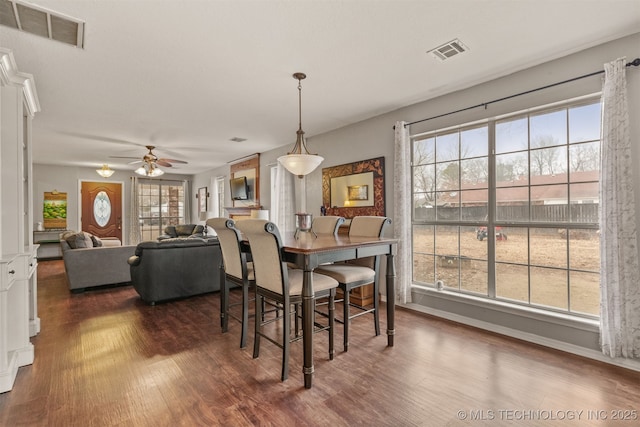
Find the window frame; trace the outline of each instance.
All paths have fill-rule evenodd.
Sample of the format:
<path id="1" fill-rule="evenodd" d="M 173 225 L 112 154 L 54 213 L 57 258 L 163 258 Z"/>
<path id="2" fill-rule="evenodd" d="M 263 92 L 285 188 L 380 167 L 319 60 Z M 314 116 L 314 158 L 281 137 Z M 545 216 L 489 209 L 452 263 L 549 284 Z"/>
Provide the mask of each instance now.
<path id="1" fill-rule="evenodd" d="M 444 256 L 437 252 L 437 235 L 438 227 L 458 227 L 458 287 L 446 287 L 447 291 L 481 298 L 491 302 L 503 303 L 584 318 L 597 319 L 599 315 L 572 310 L 570 273 L 599 273 L 593 270 L 584 270 L 573 268 L 569 263 L 571 256 L 571 242 L 570 233 L 585 230 L 594 232 L 600 228 L 598 222 L 572 222 L 570 217 L 561 222 L 533 221 L 531 205 L 531 152 L 537 149 L 531 146 L 531 117 L 557 111 L 565 111 L 566 138 L 565 142 L 556 146 L 566 149 L 566 179 L 563 183 L 567 189 L 566 207 L 569 213 L 572 205 L 571 185 L 576 183 L 571 180 L 572 160 L 570 156 L 571 148 L 583 144 L 601 143 L 601 136 L 596 140 L 571 141 L 569 132 L 571 124 L 569 119 L 571 108 L 601 103 L 601 94 L 598 93 L 494 117 L 479 121 L 411 135 L 411 172 L 412 273 L 412 282 L 413 286 L 439 289 L 438 283 L 438 256 Z M 526 262 L 528 296 L 527 301 L 510 299 L 498 295 L 496 289 L 496 267 L 507 263 L 496 259 L 496 237 L 487 239 L 487 254 L 486 259 L 487 269 L 487 285 L 486 294 L 466 290 L 463 285 L 462 272 L 463 254 L 460 248 L 461 231 L 465 227 L 486 227 L 487 236 L 496 236 L 496 231 L 503 227 L 512 227 L 525 228 L 527 232 L 527 247 L 530 252 L 531 244 L 529 237 L 532 229 L 565 229 L 567 234 L 566 247 L 567 265 L 559 269 L 567 274 L 567 294 L 566 309 L 534 303 L 531 298 L 531 269 L 539 267 L 532 263 L 529 254 Z M 429 219 L 416 218 L 417 209 L 416 196 L 416 168 L 425 166 L 425 163 L 417 163 L 414 158 L 416 142 L 434 138 L 434 160 L 426 165 L 436 167 L 440 162 L 437 156 L 437 136 L 463 132 L 483 126 L 487 126 L 487 185 L 488 189 L 487 202 L 487 214 L 484 220 L 466 220 L 460 212 L 455 220 L 439 218 L 437 202 Z M 497 155 L 505 153 L 496 153 L 496 124 L 507 120 L 526 118 L 527 128 L 527 148 L 519 152 L 527 153 L 527 185 L 529 206 L 527 220 L 511 221 L 497 218 L 496 209 L 497 204 L 496 193 L 498 188 L 496 174 Z M 433 232 L 433 250 L 431 254 L 425 251 L 416 251 L 416 235 L 415 231 L 417 226 L 430 227 Z M 416 279 L 416 268 L 419 264 L 417 256 L 424 256 L 432 262 L 433 283 Z M 460 150 L 460 135 L 458 157 L 452 160 L 460 165 L 465 158 Z M 457 192 L 464 191 L 460 171 L 457 178 L 458 185 Z M 432 178 L 437 181 L 437 171 Z M 596 182 L 599 183 L 599 168 Z M 471 257 L 470 262 L 479 261 Z M 438 189 L 435 183 L 434 192 Z"/>

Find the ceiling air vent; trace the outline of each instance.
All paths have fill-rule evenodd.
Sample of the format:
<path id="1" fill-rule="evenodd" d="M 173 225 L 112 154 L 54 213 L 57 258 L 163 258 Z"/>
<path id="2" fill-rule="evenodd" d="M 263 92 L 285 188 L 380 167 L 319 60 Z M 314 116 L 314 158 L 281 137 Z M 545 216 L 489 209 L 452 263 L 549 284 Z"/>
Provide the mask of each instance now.
<path id="1" fill-rule="evenodd" d="M 0 0 L 0 25 L 8 26 L 15 29 L 69 44 L 83 49 L 84 29 L 85 22 L 59 14 L 40 7 L 16 0 Z"/>
<path id="2" fill-rule="evenodd" d="M 454 56 L 464 52 L 469 49 L 458 39 L 453 40 L 433 49 L 428 52 L 438 59 L 442 61 L 449 59 Z"/>

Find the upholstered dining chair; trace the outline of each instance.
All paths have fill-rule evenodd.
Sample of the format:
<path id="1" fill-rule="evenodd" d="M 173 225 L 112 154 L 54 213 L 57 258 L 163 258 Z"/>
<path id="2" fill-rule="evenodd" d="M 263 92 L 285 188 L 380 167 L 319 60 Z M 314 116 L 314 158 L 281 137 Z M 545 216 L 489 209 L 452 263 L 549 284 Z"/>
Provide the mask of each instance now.
<path id="1" fill-rule="evenodd" d="M 374 256 L 341 263 L 322 265 L 315 269 L 316 273 L 326 275 L 333 278 L 339 282 L 339 287 L 342 291 L 344 296 L 343 303 L 343 317 L 344 333 L 343 337 L 344 351 L 348 351 L 349 341 L 349 324 L 351 320 L 364 314 L 371 313 L 374 319 L 375 336 L 380 335 L 379 316 L 379 306 L 380 256 Z M 355 216 L 351 221 L 348 233 L 350 237 L 360 236 L 367 237 L 381 237 L 391 222 L 390 218 L 379 216 Z M 350 290 L 366 285 L 374 283 L 374 291 L 373 308 L 368 308 L 350 303 Z M 351 315 L 349 310 L 353 307 L 359 310 L 356 314 Z"/>
<path id="2" fill-rule="evenodd" d="M 291 342 L 297 341 L 303 337 L 296 335 L 291 337 L 291 320 L 292 314 L 291 307 L 302 303 L 303 270 L 289 268 L 282 258 L 282 240 L 276 225 L 265 220 L 255 219 L 247 219 L 238 223 L 238 227 L 248 240 L 251 250 L 253 260 L 256 283 L 256 301 L 254 350 L 253 357 L 258 359 L 260 350 L 260 342 L 262 337 L 283 349 L 282 360 L 281 381 L 287 380 L 288 375 L 289 348 Z M 320 327 L 314 320 L 315 332 L 327 330 L 329 334 L 329 358 L 333 360 L 334 354 L 333 338 L 334 332 L 334 326 L 335 294 L 338 282 L 328 276 L 312 273 L 313 286 L 316 298 L 329 297 L 328 325 Z M 263 332 L 263 326 L 275 319 L 264 320 L 262 314 L 262 303 L 265 298 L 280 303 L 284 315 L 274 320 L 283 320 L 282 339 L 278 340 Z"/>
<path id="3" fill-rule="evenodd" d="M 312 224 L 312 230 L 317 234 L 328 234 L 337 235 L 339 227 L 345 222 L 344 218 L 340 216 L 320 216 L 314 218 Z"/>
<path id="4" fill-rule="evenodd" d="M 241 233 L 235 226 L 235 222 L 228 218 L 211 218 L 206 221 L 206 225 L 212 228 L 216 232 L 222 253 L 223 269 L 220 270 L 221 295 L 221 325 L 223 334 L 228 332 L 228 321 L 230 317 L 241 323 L 241 333 L 240 348 L 246 348 L 249 311 L 249 289 L 255 282 L 252 262 L 247 262 L 247 254 L 241 250 Z M 241 313 L 240 317 L 236 316 L 230 309 L 239 303 L 230 304 L 229 300 L 230 284 L 234 284 L 240 286 L 242 290 Z"/>

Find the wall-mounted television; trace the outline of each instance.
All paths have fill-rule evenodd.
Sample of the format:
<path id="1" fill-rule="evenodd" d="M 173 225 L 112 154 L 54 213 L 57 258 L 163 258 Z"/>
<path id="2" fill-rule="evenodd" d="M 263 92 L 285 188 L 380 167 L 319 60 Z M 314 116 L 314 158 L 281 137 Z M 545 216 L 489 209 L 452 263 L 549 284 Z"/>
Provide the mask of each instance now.
<path id="1" fill-rule="evenodd" d="M 240 177 L 230 179 L 230 188 L 231 196 L 232 200 L 249 200 L 249 186 L 247 182 L 247 178 L 244 176 Z"/>

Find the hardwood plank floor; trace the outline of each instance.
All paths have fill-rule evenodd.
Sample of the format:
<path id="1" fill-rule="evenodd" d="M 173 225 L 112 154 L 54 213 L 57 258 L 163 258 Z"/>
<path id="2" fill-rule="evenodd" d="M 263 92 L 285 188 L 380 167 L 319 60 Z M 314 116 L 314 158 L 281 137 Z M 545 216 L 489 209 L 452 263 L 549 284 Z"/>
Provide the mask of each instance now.
<path id="1" fill-rule="evenodd" d="M 396 310 L 396 346 L 388 349 L 385 336 L 373 337 L 373 323 L 367 315 L 352 322 L 350 351 L 341 352 L 341 326 L 336 332 L 336 359 L 328 361 L 326 333 L 314 336 L 316 368 L 313 389 L 307 390 L 303 387 L 301 342 L 292 344 L 289 380 L 280 382 L 281 349 L 263 340 L 259 359 L 252 359 L 253 332 L 246 349 L 239 349 L 240 324 L 231 321 L 229 334 L 221 334 L 219 323 L 219 297 L 217 293 L 153 306 L 144 305 L 130 285 L 72 295 L 68 290 L 62 261 L 46 261 L 39 263 L 39 314 L 43 328 L 33 340 L 36 355 L 33 365 L 20 368 L 13 391 L 0 394 L 0 425 L 5 426 L 319 426 L 334 426 L 581 425 L 640 425 L 640 373 L 634 372 L 401 309 Z M 381 316 L 382 330 L 386 327 L 384 311 Z"/>

